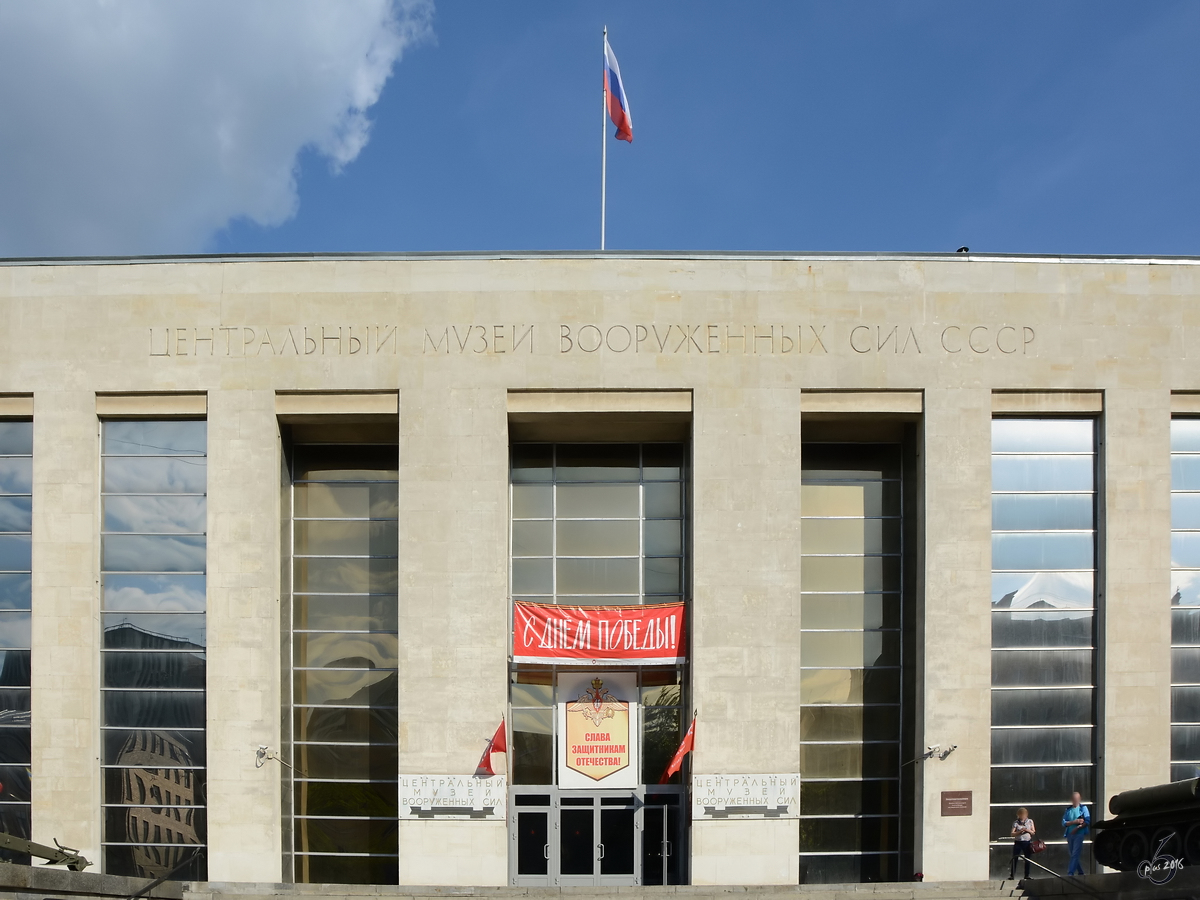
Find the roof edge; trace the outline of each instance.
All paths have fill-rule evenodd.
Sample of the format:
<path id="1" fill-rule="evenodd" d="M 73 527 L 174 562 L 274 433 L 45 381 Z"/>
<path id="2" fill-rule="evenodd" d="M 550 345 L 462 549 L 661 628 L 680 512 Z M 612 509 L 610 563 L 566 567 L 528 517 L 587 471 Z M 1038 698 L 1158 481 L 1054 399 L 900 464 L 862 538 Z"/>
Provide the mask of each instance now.
<path id="1" fill-rule="evenodd" d="M 0 258 L 0 266 L 150 265 L 155 264 L 325 261 L 479 261 L 557 259 L 563 260 L 792 261 L 894 261 L 1013 262 L 1155 265 L 1200 265 L 1200 256 L 1001 253 L 868 251 L 847 252 L 754 251 L 566 250 L 544 251 L 488 251 L 484 252 L 444 251 L 395 252 L 381 251 L 283 253 L 133 255 L 129 256 L 29 257 Z"/>

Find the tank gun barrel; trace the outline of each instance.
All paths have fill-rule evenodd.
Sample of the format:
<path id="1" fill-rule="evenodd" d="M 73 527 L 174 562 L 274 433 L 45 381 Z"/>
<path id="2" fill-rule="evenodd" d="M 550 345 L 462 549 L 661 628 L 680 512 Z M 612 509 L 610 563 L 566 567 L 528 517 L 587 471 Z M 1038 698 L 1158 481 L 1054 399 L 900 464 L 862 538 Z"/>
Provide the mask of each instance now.
<path id="1" fill-rule="evenodd" d="M 1109 810 L 1115 816 L 1126 816 L 1188 808 L 1200 804 L 1198 793 L 1200 786 L 1200 778 L 1195 778 L 1190 780 L 1129 790 L 1115 795 L 1109 800 Z"/>

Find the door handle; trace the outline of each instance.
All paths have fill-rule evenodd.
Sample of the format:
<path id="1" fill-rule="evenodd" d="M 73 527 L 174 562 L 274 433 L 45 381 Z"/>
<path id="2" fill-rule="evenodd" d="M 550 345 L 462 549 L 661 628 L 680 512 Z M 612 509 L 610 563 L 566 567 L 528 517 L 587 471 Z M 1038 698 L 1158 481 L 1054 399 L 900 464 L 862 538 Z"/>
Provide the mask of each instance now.
<path id="1" fill-rule="evenodd" d="M 548 843 L 544 845 L 543 854 L 545 859 L 549 860 L 550 856 L 550 846 Z"/>
<path id="2" fill-rule="evenodd" d="M 662 841 L 662 855 L 665 857 L 669 857 L 671 854 L 671 841 Z"/>
<path id="3" fill-rule="evenodd" d="M 600 852 L 599 859 L 604 859 L 605 855 L 605 844 L 601 843 L 596 846 Z"/>

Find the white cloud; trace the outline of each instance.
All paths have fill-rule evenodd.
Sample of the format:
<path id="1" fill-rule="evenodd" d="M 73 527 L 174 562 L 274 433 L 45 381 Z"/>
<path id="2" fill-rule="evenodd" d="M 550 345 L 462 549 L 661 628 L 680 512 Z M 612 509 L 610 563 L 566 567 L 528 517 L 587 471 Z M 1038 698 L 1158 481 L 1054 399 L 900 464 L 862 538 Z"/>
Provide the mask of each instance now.
<path id="1" fill-rule="evenodd" d="M 298 205 L 295 178 L 298 152 L 312 146 L 337 170 L 354 160 L 370 138 L 368 113 L 405 49 L 431 35 L 432 0 L 8 0 L 0 3 L 0 256 L 74 255 L 195 252 L 220 228 L 240 216 L 270 227 L 293 217 Z"/>

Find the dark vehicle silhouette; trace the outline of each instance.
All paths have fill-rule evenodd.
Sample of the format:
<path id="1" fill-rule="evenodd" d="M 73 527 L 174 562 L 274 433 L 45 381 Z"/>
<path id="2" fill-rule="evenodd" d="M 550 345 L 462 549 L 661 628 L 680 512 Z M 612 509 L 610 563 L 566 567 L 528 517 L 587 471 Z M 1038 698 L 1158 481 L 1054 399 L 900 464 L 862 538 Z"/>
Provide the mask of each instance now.
<path id="1" fill-rule="evenodd" d="M 1188 866 L 1200 865 L 1200 777 L 1189 780 L 1126 791 L 1113 796 L 1109 802 L 1110 819 L 1096 822 L 1093 848 L 1095 860 L 1105 866 L 1122 871 L 1136 871 L 1141 864 L 1175 859 Z"/>

